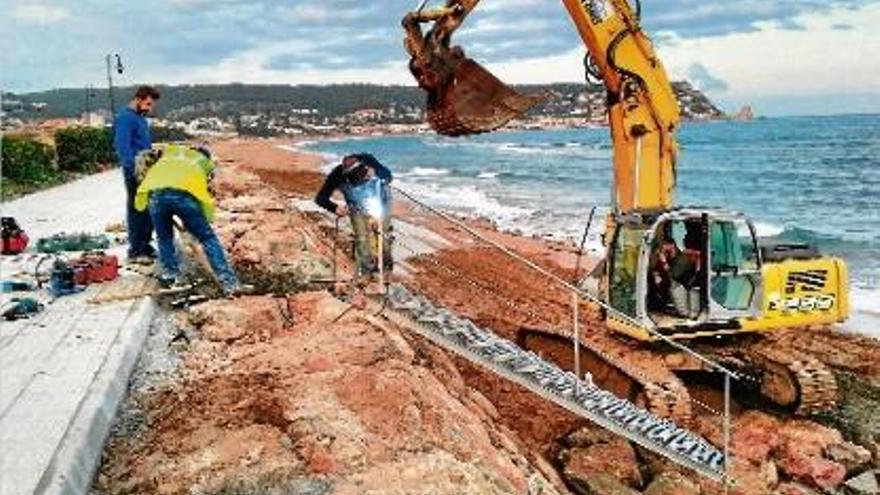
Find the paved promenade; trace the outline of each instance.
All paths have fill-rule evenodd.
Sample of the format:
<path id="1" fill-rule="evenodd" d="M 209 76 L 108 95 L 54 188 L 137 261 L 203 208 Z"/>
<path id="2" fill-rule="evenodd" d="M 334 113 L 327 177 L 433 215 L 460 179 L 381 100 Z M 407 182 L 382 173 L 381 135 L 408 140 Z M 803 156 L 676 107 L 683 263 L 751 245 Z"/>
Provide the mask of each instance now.
<path id="1" fill-rule="evenodd" d="M 127 276 L 113 283 L 90 287 L 87 291 L 50 302 L 42 313 L 31 319 L 2 323 L 0 329 L 0 495 L 43 493 L 86 493 L 99 460 L 103 444 L 118 407 L 126 392 L 128 380 L 144 342 L 154 309 L 152 301 L 146 298 L 103 304 L 88 304 L 88 298 L 114 287 L 135 290 L 148 287 L 147 279 L 137 276 Z M 38 238 L 62 231 L 102 233 L 108 224 L 122 221 L 124 206 L 124 190 L 118 170 L 113 170 L 1 205 L 3 215 L 13 215 L 28 233 L 34 246 Z M 0 268 L 4 279 L 24 270 L 31 270 L 37 258 L 34 254 L 15 257 L 4 256 Z M 120 247 L 111 251 L 120 256 L 125 249 Z"/>

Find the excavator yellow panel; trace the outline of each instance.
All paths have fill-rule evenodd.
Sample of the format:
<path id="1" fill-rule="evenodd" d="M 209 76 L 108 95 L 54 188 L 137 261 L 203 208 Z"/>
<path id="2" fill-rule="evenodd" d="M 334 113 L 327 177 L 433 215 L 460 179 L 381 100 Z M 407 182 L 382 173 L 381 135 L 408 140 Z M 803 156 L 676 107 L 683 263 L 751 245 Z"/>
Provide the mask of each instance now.
<path id="1" fill-rule="evenodd" d="M 848 275 L 846 265 L 842 259 L 830 257 L 801 260 L 789 260 L 766 263 L 762 269 L 763 287 L 763 296 L 761 316 L 754 319 L 748 318 L 740 321 L 744 331 L 768 331 L 783 328 L 826 325 L 844 321 L 849 315 L 848 284 Z"/>

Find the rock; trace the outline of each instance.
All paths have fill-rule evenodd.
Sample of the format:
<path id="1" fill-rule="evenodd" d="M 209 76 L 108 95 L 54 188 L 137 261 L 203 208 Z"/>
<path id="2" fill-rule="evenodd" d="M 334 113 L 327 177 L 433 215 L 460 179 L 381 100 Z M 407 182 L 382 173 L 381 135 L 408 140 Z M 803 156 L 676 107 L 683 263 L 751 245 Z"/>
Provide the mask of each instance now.
<path id="1" fill-rule="evenodd" d="M 826 447 L 833 444 L 843 443 L 842 433 L 834 429 L 826 427 L 812 421 L 804 420 L 796 420 L 783 423 L 779 429 L 781 449 L 797 452 L 801 455 L 821 457 Z"/>
<path id="2" fill-rule="evenodd" d="M 795 452 L 789 452 L 781 457 L 778 461 L 779 468 L 793 478 L 824 490 L 831 490 L 837 487 L 844 481 L 846 474 L 846 468 L 841 464 L 820 457 L 805 455 Z"/>
<path id="3" fill-rule="evenodd" d="M 880 484 L 878 484 L 878 471 L 874 470 L 875 471 L 868 471 L 845 482 L 846 487 L 857 495 L 876 495 L 880 494 Z"/>
<path id="4" fill-rule="evenodd" d="M 568 480 L 573 492 L 579 495 L 640 495 L 636 491 L 624 485 L 611 475 L 607 474 L 598 474 L 575 478 Z"/>
<path id="5" fill-rule="evenodd" d="M 635 451 L 627 440 L 612 434 L 606 431 L 585 427 L 571 434 L 563 441 L 572 447 L 560 451 L 558 458 L 563 467 L 563 477 L 572 484 L 576 480 L 591 478 L 601 474 L 608 474 L 632 488 L 640 488 L 644 485 Z"/>
<path id="6" fill-rule="evenodd" d="M 790 483 L 783 483 L 779 485 L 773 495 L 817 495 L 817 492 L 801 484 L 792 482 Z"/>
<path id="7" fill-rule="evenodd" d="M 806 420 L 798 420 L 784 423 L 779 429 L 780 437 L 780 446 L 776 455 L 777 463 L 781 471 L 794 479 L 825 490 L 832 490 L 838 486 L 844 481 L 847 470 L 843 464 L 823 458 L 825 451 L 832 445 L 839 445 L 844 443 L 840 432 Z"/>
<path id="8" fill-rule="evenodd" d="M 779 432 L 780 424 L 777 419 L 759 411 L 748 411 L 739 418 L 735 424 L 731 442 L 731 448 L 733 456 L 741 460 L 746 460 L 757 466 L 767 461 L 770 457 L 772 452 L 779 446 L 781 439 Z"/>
<path id="9" fill-rule="evenodd" d="M 848 475 L 856 473 L 869 466 L 872 460 L 872 453 L 867 449 L 849 442 L 841 442 L 843 443 L 833 444 L 826 447 L 824 453 L 826 458 L 835 462 L 842 464 L 846 469 Z"/>
<path id="10" fill-rule="evenodd" d="M 700 495 L 701 491 L 700 487 L 680 473 L 676 472 L 665 472 L 654 478 L 643 493 L 646 495 Z"/>

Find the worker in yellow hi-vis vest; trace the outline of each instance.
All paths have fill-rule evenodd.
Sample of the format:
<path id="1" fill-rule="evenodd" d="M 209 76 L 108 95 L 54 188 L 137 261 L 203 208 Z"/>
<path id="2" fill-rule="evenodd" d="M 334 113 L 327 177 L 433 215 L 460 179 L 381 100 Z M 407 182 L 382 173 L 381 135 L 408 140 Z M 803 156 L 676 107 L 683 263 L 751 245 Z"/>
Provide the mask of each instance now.
<path id="1" fill-rule="evenodd" d="M 204 252 L 226 295 L 235 296 L 251 289 L 242 286 L 228 262 L 226 253 L 210 224 L 214 214 L 214 202 L 208 186 L 215 167 L 210 151 L 205 147 L 196 148 L 182 145 L 170 145 L 160 151 L 150 151 L 159 158 L 148 168 L 136 194 L 135 209 L 142 211 L 148 209 L 153 222 L 158 240 L 159 256 L 162 271 L 159 278 L 165 286 L 180 285 L 180 270 L 178 256 L 174 243 L 174 230 L 173 217 L 177 216 L 182 222 L 185 229 L 201 243 Z"/>

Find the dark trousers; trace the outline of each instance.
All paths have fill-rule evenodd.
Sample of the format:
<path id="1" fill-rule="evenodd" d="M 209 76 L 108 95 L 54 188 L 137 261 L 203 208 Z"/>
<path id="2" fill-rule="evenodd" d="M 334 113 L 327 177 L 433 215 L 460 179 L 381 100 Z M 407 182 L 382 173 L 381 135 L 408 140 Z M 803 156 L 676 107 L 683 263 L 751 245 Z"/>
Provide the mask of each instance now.
<path id="1" fill-rule="evenodd" d="M 164 277 L 171 279 L 180 276 L 178 255 L 174 242 L 174 228 L 173 219 L 176 215 L 182 222 L 185 229 L 199 241 L 211 267 L 226 291 L 235 290 L 240 284 L 228 261 L 225 251 L 203 212 L 200 204 L 193 196 L 186 192 L 172 189 L 161 189 L 150 193 L 149 212 L 155 225 L 159 249 L 159 257 Z"/>
<path id="2" fill-rule="evenodd" d="M 138 183 L 133 170 L 129 170 L 123 167 L 122 172 L 127 193 L 126 212 L 126 220 L 129 246 L 128 251 L 129 258 L 140 256 L 151 256 L 156 252 L 150 244 L 152 239 L 153 225 L 150 215 L 148 211 L 137 211 L 134 207 L 134 201 L 138 185 Z"/>

